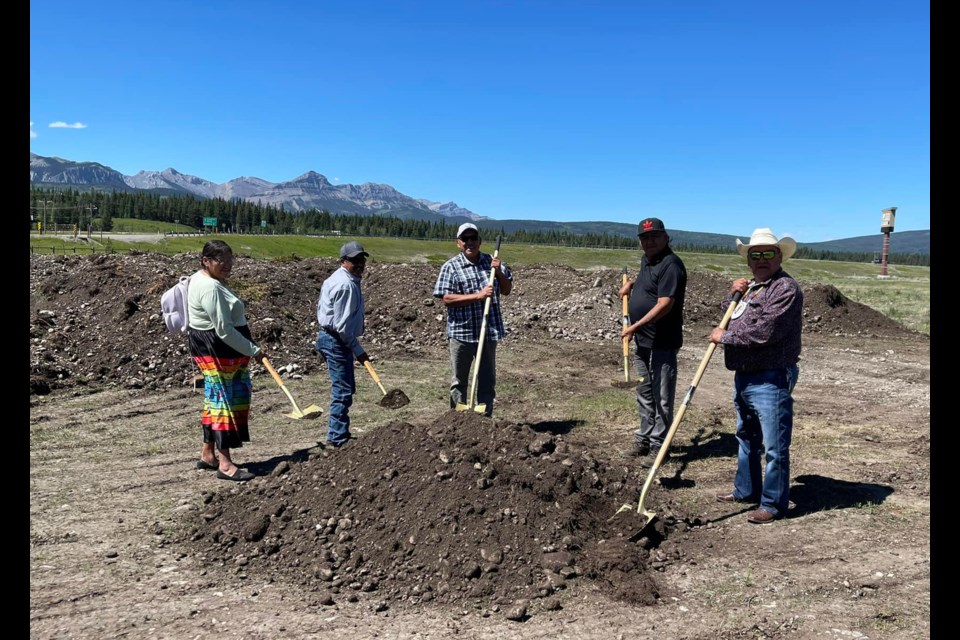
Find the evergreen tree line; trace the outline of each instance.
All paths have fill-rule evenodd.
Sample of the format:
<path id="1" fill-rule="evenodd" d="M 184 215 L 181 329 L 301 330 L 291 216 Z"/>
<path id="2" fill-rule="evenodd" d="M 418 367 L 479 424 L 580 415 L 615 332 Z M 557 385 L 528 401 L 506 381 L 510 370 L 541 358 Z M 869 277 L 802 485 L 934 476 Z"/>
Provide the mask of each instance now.
<path id="1" fill-rule="evenodd" d="M 216 218 L 219 233 L 322 235 L 337 233 L 344 236 L 387 237 L 448 240 L 454 236 L 458 223 L 446 223 L 442 221 L 406 220 L 391 216 L 348 214 L 334 214 L 324 210 L 311 209 L 300 213 L 288 212 L 277 206 L 218 198 L 202 200 L 189 195 L 161 195 L 154 192 L 84 191 L 77 189 L 48 189 L 30 186 L 31 229 L 41 220 L 49 228 L 54 225 L 111 232 L 114 217 L 177 223 L 197 229 L 203 228 L 204 218 Z M 547 231 L 519 230 L 508 233 L 478 221 L 485 237 L 492 237 L 499 233 L 507 242 L 572 247 L 639 250 L 636 237 L 604 233 L 575 234 L 567 231 Z M 794 257 L 809 259 L 860 262 L 871 262 L 875 256 L 871 253 L 815 250 L 800 245 Z M 737 250 L 729 246 L 670 243 L 676 252 L 732 254 Z M 887 262 L 905 265 L 929 266 L 929 255 L 890 253 Z"/>

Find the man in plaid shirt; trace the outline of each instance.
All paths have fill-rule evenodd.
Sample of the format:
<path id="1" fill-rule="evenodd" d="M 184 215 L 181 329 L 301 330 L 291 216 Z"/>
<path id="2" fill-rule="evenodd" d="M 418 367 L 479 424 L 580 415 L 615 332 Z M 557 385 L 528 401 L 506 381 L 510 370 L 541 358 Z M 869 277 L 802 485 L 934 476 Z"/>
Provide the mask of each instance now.
<path id="1" fill-rule="evenodd" d="M 485 415 L 492 416 L 495 393 L 496 372 L 495 355 L 497 342 L 505 337 L 506 333 L 499 303 L 499 295 L 509 295 L 512 289 L 512 275 L 508 267 L 498 259 L 479 250 L 482 242 L 478 228 L 473 223 L 464 223 L 457 230 L 457 245 L 460 253 L 442 265 L 433 293 L 434 297 L 441 298 L 446 307 L 446 334 L 448 338 L 452 373 L 450 388 L 450 407 L 455 408 L 457 404 L 469 404 L 469 380 L 471 368 L 478 349 L 486 298 L 492 298 L 487 320 L 486 339 L 481 356 L 477 384 L 477 403 L 486 405 Z M 494 270 L 494 282 L 489 282 L 491 269 Z"/>

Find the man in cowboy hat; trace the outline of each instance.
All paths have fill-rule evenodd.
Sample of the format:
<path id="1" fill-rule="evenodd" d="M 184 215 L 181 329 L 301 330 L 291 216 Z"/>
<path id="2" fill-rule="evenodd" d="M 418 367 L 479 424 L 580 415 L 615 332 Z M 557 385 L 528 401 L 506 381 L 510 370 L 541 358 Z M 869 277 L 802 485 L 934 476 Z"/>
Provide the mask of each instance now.
<path id="1" fill-rule="evenodd" d="M 748 516 L 748 523 L 769 524 L 785 515 L 789 502 L 790 474 L 790 447 L 793 423 L 793 406 L 792 391 L 799 375 L 798 363 L 801 349 L 803 294 L 797 282 L 783 270 L 781 265 L 795 253 L 797 246 L 792 238 L 785 236 L 778 239 L 770 228 L 757 228 L 746 245 L 737 239 L 737 251 L 746 258 L 753 277 L 735 279 L 722 305 L 727 309 L 737 291 L 743 294 L 726 329 L 715 327 L 710 334 L 709 341 L 724 346 L 725 367 L 736 372 L 734 403 L 737 417 L 738 463 L 733 492 L 716 495 L 717 501 L 759 504 Z M 765 471 L 761 465 L 761 454 L 765 451 Z"/>

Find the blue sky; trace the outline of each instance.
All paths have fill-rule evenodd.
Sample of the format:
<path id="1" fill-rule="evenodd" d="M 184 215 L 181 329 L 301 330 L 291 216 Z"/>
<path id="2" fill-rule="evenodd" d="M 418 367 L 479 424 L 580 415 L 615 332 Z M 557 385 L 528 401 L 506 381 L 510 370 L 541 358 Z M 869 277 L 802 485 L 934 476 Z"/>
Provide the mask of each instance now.
<path id="1" fill-rule="evenodd" d="M 523 1 L 189 1 L 140 2 L 35 0 L 30 5 L 30 95 L 31 151 L 40 155 L 99 162 L 125 174 L 169 168 L 220 183 L 245 175 L 282 183 L 313 169 L 335 183 L 385 183 L 412 197 L 451 202 L 493 219 L 637 222 L 648 215 L 662 218 L 668 228 L 748 236 L 758 226 L 808 242 L 878 234 L 884 207 L 898 206 L 895 231 L 930 229 L 930 16 L 928 3 L 909 0 L 605 2 Z"/>

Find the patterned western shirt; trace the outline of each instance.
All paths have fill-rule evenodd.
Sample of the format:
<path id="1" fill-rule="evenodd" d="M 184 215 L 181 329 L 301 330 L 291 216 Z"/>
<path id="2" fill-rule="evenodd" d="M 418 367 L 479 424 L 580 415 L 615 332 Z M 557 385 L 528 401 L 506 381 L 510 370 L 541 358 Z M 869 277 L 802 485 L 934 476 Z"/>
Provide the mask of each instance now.
<path id="1" fill-rule="evenodd" d="M 445 294 L 462 295 L 476 293 L 483 289 L 489 282 L 492 265 L 492 256 L 481 252 L 479 260 L 476 264 L 471 262 L 461 253 L 446 261 L 442 267 L 433 292 L 434 297 L 442 299 Z M 479 342 L 485 304 L 485 299 L 462 306 L 446 306 L 446 336 L 464 342 Z M 499 284 L 494 277 L 494 294 L 492 298 L 487 320 L 487 339 L 497 341 L 507 337 L 499 303 Z M 501 262 L 501 271 L 506 278 L 512 281 L 512 274 L 507 266 Z"/>
<path id="2" fill-rule="evenodd" d="M 751 281 L 721 340 L 724 347 L 725 365 L 728 370 L 749 372 L 786 367 L 798 363 L 801 349 L 803 294 L 797 282 L 781 269 L 767 280 L 759 283 Z M 722 303 L 725 311 L 734 298 L 729 292 Z"/>

